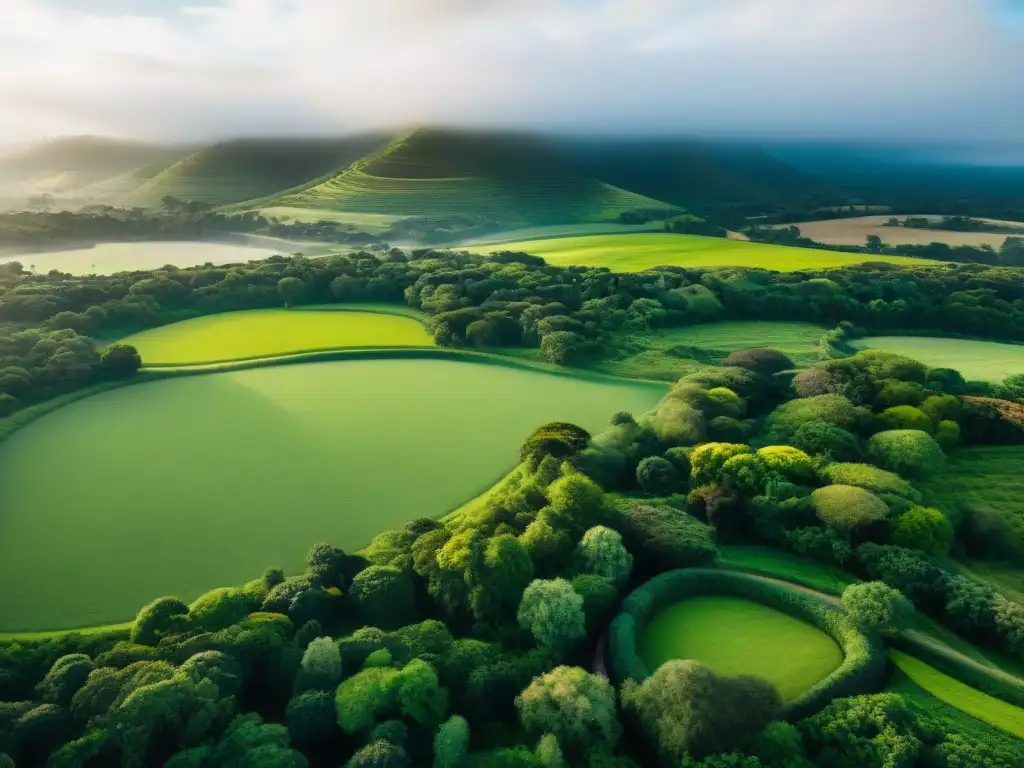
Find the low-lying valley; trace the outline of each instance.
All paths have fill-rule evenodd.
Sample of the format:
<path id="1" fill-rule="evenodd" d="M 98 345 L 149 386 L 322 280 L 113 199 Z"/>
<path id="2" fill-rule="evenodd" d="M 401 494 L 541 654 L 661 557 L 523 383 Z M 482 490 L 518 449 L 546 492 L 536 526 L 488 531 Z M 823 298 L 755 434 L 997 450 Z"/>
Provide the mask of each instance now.
<path id="1" fill-rule="evenodd" d="M 748 144 L 659 139 L 601 139 L 434 127 L 327 139 L 235 140 L 181 148 L 82 138 L 45 143 L 0 162 L 0 179 L 14 202 L 0 224 L 0 767 L 547 768 L 1016 768 L 1024 764 L 1024 242 L 1024 195 L 975 195 L 968 186 L 928 198 L 930 177 L 864 189 Z"/>

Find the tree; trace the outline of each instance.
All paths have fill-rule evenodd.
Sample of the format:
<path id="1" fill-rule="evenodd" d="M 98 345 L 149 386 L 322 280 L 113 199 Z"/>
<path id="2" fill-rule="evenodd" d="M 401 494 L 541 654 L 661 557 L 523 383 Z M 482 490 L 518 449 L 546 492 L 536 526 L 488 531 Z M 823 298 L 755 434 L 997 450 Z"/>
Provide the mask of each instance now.
<path id="1" fill-rule="evenodd" d="M 794 369 L 795 365 L 789 357 L 778 350 L 766 347 L 756 347 L 747 349 L 734 351 L 728 356 L 722 364 L 728 366 L 744 368 L 764 376 L 768 376 Z"/>
<path id="2" fill-rule="evenodd" d="M 535 755 L 542 768 L 567 768 L 568 765 L 565 760 L 557 739 L 554 735 L 549 733 L 542 736 L 538 743 L 535 751 Z"/>
<path id="3" fill-rule="evenodd" d="M 948 518 L 938 509 L 918 506 L 914 506 L 898 517 L 892 528 L 892 540 L 894 544 L 911 549 L 917 549 L 934 556 L 944 556 L 948 554 L 954 539 L 954 529 Z"/>
<path id="4" fill-rule="evenodd" d="M 142 608 L 136 618 L 133 624 L 130 636 L 132 642 L 144 645 L 156 645 L 161 637 L 167 634 L 174 634 L 179 632 L 187 625 L 188 606 L 178 599 L 171 597 L 163 597 L 155 600 Z"/>
<path id="5" fill-rule="evenodd" d="M 1004 399 L 1022 403 L 1024 403 L 1024 373 L 1011 375 L 1005 378 L 1000 385 L 997 391 L 997 396 Z"/>
<path id="6" fill-rule="evenodd" d="M 296 691 L 300 693 L 304 691 L 314 690 L 331 691 L 335 689 L 342 677 L 342 661 L 339 647 L 331 637 L 319 637 L 310 642 L 303 655 L 299 671 L 295 683 Z"/>
<path id="7" fill-rule="evenodd" d="M 541 350 L 547 361 L 560 365 L 566 365 L 574 359 L 584 345 L 584 338 L 573 331 L 554 331 L 544 335 L 540 345 Z"/>
<path id="8" fill-rule="evenodd" d="M 128 378 L 136 374 L 142 364 L 141 356 L 134 346 L 121 344 L 115 344 L 105 348 L 100 357 L 100 371 L 106 376 L 113 379 Z"/>
<path id="9" fill-rule="evenodd" d="M 727 461 L 737 455 L 754 453 L 750 446 L 743 444 L 717 443 L 706 443 L 694 449 L 690 455 L 692 481 L 697 485 L 703 485 L 712 483 L 719 479 L 720 472 Z"/>
<path id="10" fill-rule="evenodd" d="M 319 690 L 309 690 L 291 699 L 286 707 L 284 720 L 292 740 L 301 749 L 313 749 L 331 739 L 337 731 L 338 726 L 333 693 Z"/>
<path id="11" fill-rule="evenodd" d="M 604 494 L 600 487 L 588 477 L 579 473 L 571 473 L 554 481 L 548 488 L 546 493 L 554 518 L 568 529 L 578 529 L 584 527 L 589 519 L 604 506 Z"/>
<path id="12" fill-rule="evenodd" d="M 216 650 L 198 652 L 190 657 L 178 668 L 177 674 L 187 677 L 197 684 L 205 680 L 213 683 L 217 686 L 220 697 L 224 698 L 235 695 L 241 691 L 244 680 L 244 675 L 240 664 L 232 655 Z"/>
<path id="13" fill-rule="evenodd" d="M 225 587 L 212 590 L 196 599 L 189 607 L 189 621 L 192 626 L 208 631 L 220 630 L 238 622 L 250 613 L 259 609 L 261 601 L 259 597 L 243 589 Z"/>
<path id="14" fill-rule="evenodd" d="M 842 598 L 843 607 L 852 618 L 860 624 L 869 628 L 887 635 L 895 635 L 906 626 L 914 612 L 913 605 L 898 591 L 879 581 L 857 584 L 852 584 L 843 591 Z"/>
<path id="15" fill-rule="evenodd" d="M 386 741 L 376 741 L 364 747 L 354 754 L 346 764 L 346 768 L 408 768 L 411 763 L 404 748 Z"/>
<path id="16" fill-rule="evenodd" d="M 876 433 L 868 442 L 868 452 L 871 459 L 884 468 L 908 477 L 926 477 L 939 470 L 945 463 L 945 456 L 936 442 L 927 432 L 919 430 L 898 429 Z"/>
<path id="17" fill-rule="evenodd" d="M 434 768 L 461 768 L 469 751 L 470 730 L 468 723 L 465 718 L 459 715 L 453 715 L 444 723 L 440 726 L 434 738 Z"/>
<path id="18" fill-rule="evenodd" d="M 911 405 L 899 405 L 885 409 L 878 417 L 878 422 L 884 429 L 895 430 L 918 430 L 930 433 L 934 431 L 936 426 L 930 417 L 921 410 Z"/>
<path id="19" fill-rule="evenodd" d="M 866 235 L 866 249 L 869 253 L 878 254 L 882 253 L 883 250 L 889 247 L 888 243 L 884 243 L 880 237 L 876 235 Z"/>
<path id="20" fill-rule="evenodd" d="M 79 653 L 62 656 L 56 660 L 36 689 L 37 694 L 42 701 L 66 707 L 70 704 L 73 696 L 83 685 L 95 667 L 89 656 Z"/>
<path id="21" fill-rule="evenodd" d="M 640 685 L 629 678 L 622 687 L 623 706 L 637 717 L 650 742 L 666 764 L 677 765 L 689 756 L 700 759 L 712 753 L 727 752 L 758 731 L 775 717 L 781 705 L 779 694 L 769 682 L 755 677 L 721 677 L 708 668 L 689 660 L 672 660 L 662 665 Z"/>
<path id="22" fill-rule="evenodd" d="M 365 621 L 374 626 L 385 628 L 395 627 L 410 623 L 415 620 L 416 613 L 415 598 L 415 588 L 408 574 L 392 566 L 383 566 L 371 565 L 358 573 L 351 583 L 350 595 Z"/>
<path id="23" fill-rule="evenodd" d="M 853 486 L 836 484 L 817 489 L 811 495 L 811 502 L 818 517 L 821 521 L 839 530 L 848 532 L 858 528 L 863 528 L 888 517 L 889 509 L 883 501 L 869 491 Z"/>
<path id="24" fill-rule="evenodd" d="M 593 675 L 578 667 L 560 666 L 535 679 L 515 700 L 523 730 L 533 738 L 539 738 L 546 733 L 553 734 L 570 755 L 580 755 L 590 748 L 613 748 L 621 733 L 616 711 L 614 689 L 604 676 Z"/>
<path id="25" fill-rule="evenodd" d="M 653 456 L 642 459 L 637 467 L 636 474 L 637 483 L 644 492 L 653 495 L 668 495 L 677 489 L 680 484 L 680 479 L 675 467 L 669 460 L 659 456 Z"/>
<path id="26" fill-rule="evenodd" d="M 295 277 L 284 277 L 279 280 L 277 284 L 277 288 L 285 303 L 286 308 L 291 308 L 302 296 L 306 287 L 304 281 Z"/>
<path id="27" fill-rule="evenodd" d="M 483 561 L 477 577 L 478 583 L 470 594 L 471 609 L 476 619 L 500 621 L 513 614 L 518 605 L 524 590 L 534 576 L 534 566 L 527 546 L 513 535 L 505 534 L 488 540 L 483 552 Z"/>
<path id="28" fill-rule="evenodd" d="M 533 580 L 523 594 L 517 616 L 519 625 L 530 632 L 542 649 L 557 655 L 571 650 L 585 635 L 585 616 L 582 597 L 573 590 L 569 582 L 561 578 L 552 580 Z"/>
<path id="29" fill-rule="evenodd" d="M 524 442 L 520 449 L 520 460 L 528 463 L 531 469 L 535 469 L 544 457 L 550 455 L 561 461 L 584 449 L 590 441 L 590 434 L 579 426 L 564 422 L 551 422 L 536 429 Z"/>
<path id="30" fill-rule="evenodd" d="M 616 531 L 604 526 L 597 526 L 585 532 L 576 548 L 579 570 L 611 579 L 617 585 L 621 587 L 628 581 L 633 564 L 633 558 L 622 542 L 622 536 Z"/>

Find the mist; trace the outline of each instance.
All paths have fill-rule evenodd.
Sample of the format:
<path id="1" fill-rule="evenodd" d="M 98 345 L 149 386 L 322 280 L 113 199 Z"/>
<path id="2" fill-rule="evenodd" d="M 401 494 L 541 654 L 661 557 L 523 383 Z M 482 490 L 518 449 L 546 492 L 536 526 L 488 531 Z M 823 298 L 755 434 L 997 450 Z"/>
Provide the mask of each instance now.
<path id="1" fill-rule="evenodd" d="M 320 135 L 425 123 L 605 134 L 681 134 L 738 138 L 905 142 L 997 148 L 982 153 L 989 157 L 1018 157 L 1024 128 L 1024 31 L 1008 3 L 989 0 L 598 0 L 241 0 L 178 2 L 99 0 L 88 6 L 66 0 L 5 0 L 0 40 L 0 142 L 17 142 L 45 136 L 88 133 L 160 141 L 189 142 L 241 136 Z"/>

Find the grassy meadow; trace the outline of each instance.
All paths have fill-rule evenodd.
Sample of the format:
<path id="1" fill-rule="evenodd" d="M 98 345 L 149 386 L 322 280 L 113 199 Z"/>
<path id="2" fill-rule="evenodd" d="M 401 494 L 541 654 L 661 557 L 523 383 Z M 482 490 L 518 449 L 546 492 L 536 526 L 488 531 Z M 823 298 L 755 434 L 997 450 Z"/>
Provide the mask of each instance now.
<path id="1" fill-rule="evenodd" d="M 651 671 L 670 659 L 693 659 L 724 675 L 756 675 L 766 678 L 777 687 L 784 701 L 791 701 L 842 664 L 842 651 L 832 639 L 813 626 L 756 602 L 734 597 L 697 597 L 687 599 L 662 611 L 642 630 L 638 639 L 638 652 Z"/>
<path id="2" fill-rule="evenodd" d="M 998 382 L 1010 375 L 1024 372 L 1024 345 L 1005 344 L 996 342 L 934 337 L 900 336 L 879 336 L 860 339 L 852 342 L 855 347 L 885 350 L 911 357 L 933 367 L 946 367 L 958 370 L 966 379 Z"/>
<path id="3" fill-rule="evenodd" d="M 746 267 L 790 271 L 833 268 L 871 261 L 880 261 L 897 264 L 913 264 L 934 263 L 926 260 L 892 256 L 874 256 L 753 243 L 730 239 L 660 233 L 643 233 L 634 235 L 605 235 L 520 241 L 493 246 L 477 246 L 469 250 L 485 254 L 497 250 L 521 251 L 542 257 L 551 264 L 605 267 L 617 272 L 636 272 L 659 266 L 701 267 Z"/>
<path id="4" fill-rule="evenodd" d="M 890 650 L 889 655 L 894 664 L 914 683 L 940 700 L 968 714 L 1019 738 L 1024 738 L 1024 710 L 966 685 L 917 659 L 896 650 Z"/>
<path id="5" fill-rule="evenodd" d="M 242 583 L 274 564 L 297 573 L 311 544 L 323 539 L 350 551 L 365 545 L 377 533 L 417 517 L 442 515 L 479 494 L 513 465 L 521 441 L 539 424 L 560 419 L 598 430 L 616 410 L 647 411 L 665 392 L 660 385 L 556 375 L 504 365 L 420 359 L 327 362 L 177 378 L 124 387 L 72 403 L 33 422 L 0 444 L 0 509 L 4 509 L 0 539 L 0 631 L 45 630 L 126 620 L 156 595 L 173 594 L 189 601 L 212 587 Z"/>
<path id="6" fill-rule="evenodd" d="M 434 346 L 434 341 L 421 322 L 406 316 L 376 312 L 296 309 L 271 309 L 242 311 L 205 316 L 147 330 L 122 339 L 119 343 L 130 344 L 138 349 L 145 365 L 188 365 L 242 360 L 304 352 L 351 347 Z"/>

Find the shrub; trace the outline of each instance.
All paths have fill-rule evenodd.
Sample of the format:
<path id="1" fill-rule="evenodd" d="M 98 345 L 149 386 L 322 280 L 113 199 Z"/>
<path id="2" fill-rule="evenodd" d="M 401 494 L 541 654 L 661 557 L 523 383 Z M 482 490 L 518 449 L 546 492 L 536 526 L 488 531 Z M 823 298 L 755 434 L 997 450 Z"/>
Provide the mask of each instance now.
<path id="1" fill-rule="evenodd" d="M 917 383 L 894 380 L 885 381 L 880 392 L 875 400 L 875 408 L 888 409 L 900 406 L 918 406 L 925 398 L 925 389 Z"/>
<path id="2" fill-rule="evenodd" d="M 709 408 L 712 416 L 722 416 L 738 419 L 744 417 L 745 407 L 743 400 L 734 392 L 726 387 L 716 387 L 708 390 Z"/>
<path id="3" fill-rule="evenodd" d="M 585 636 L 585 614 L 583 608 L 583 598 L 573 590 L 571 584 L 563 579 L 548 580 L 534 580 L 524 591 L 517 615 L 519 626 L 531 633 L 541 648 L 555 654 L 560 654 L 570 650 Z"/>
<path id="4" fill-rule="evenodd" d="M 845 429 L 820 421 L 811 421 L 798 426 L 792 434 L 791 441 L 793 446 L 813 456 L 820 456 L 833 461 L 854 461 L 862 457 L 862 452 L 857 439 L 853 434 Z"/>
<path id="5" fill-rule="evenodd" d="M 591 574 L 579 574 L 573 577 L 571 584 L 574 590 L 583 598 L 586 621 L 587 632 L 598 632 L 605 627 L 617 608 L 619 592 L 615 582 L 608 578 Z"/>
<path id="6" fill-rule="evenodd" d="M 793 436 L 801 427 L 810 422 L 819 422 L 847 430 L 854 431 L 870 416 L 865 409 L 854 406 L 850 400 L 839 395 L 826 394 L 816 396 L 792 400 L 779 406 L 767 418 L 765 428 L 766 438 L 773 443 L 790 444 Z"/>
<path id="7" fill-rule="evenodd" d="M 304 652 L 295 685 L 296 691 L 300 693 L 307 690 L 322 690 L 326 691 L 335 689 L 342 677 L 342 660 L 339 646 L 329 637 L 319 637 L 310 642 Z"/>
<path id="8" fill-rule="evenodd" d="M 930 418 L 922 410 L 910 405 L 901 405 L 887 409 L 876 418 L 883 429 L 892 430 L 918 430 L 930 433 L 934 431 L 935 425 Z"/>
<path id="9" fill-rule="evenodd" d="M 742 421 L 726 416 L 717 416 L 709 421 L 707 425 L 707 438 L 714 442 L 743 442 L 749 437 L 749 431 Z"/>
<path id="10" fill-rule="evenodd" d="M 856 555 L 869 578 L 880 580 L 904 594 L 917 606 L 933 610 L 944 609 L 948 585 L 946 575 L 928 556 L 918 551 L 895 546 L 866 543 L 859 547 Z"/>
<path id="11" fill-rule="evenodd" d="M 691 471 L 691 465 L 689 455 L 689 449 L 681 447 L 674 447 L 665 451 L 664 457 L 671 462 L 680 478 L 689 478 Z"/>
<path id="12" fill-rule="evenodd" d="M 363 668 L 382 668 L 392 666 L 394 660 L 391 652 L 385 648 L 380 648 L 369 653 L 363 662 Z"/>
<path id="13" fill-rule="evenodd" d="M 578 426 L 563 422 L 551 422 L 536 429 L 526 440 L 520 448 L 520 460 L 528 462 L 531 469 L 535 469 L 544 456 L 550 455 L 559 460 L 563 460 L 584 449 L 590 441 L 590 434 Z"/>
<path id="14" fill-rule="evenodd" d="M 380 740 L 363 747 L 353 755 L 345 765 L 345 768 L 407 768 L 412 765 L 404 748 L 384 740 Z"/>
<path id="15" fill-rule="evenodd" d="M 617 718 L 614 689 L 605 677 L 591 674 L 578 667 L 560 666 L 537 678 L 516 698 L 515 703 L 523 729 L 531 737 L 536 739 L 547 733 L 552 733 L 569 754 L 580 754 L 591 748 L 613 748 L 622 731 Z"/>
<path id="16" fill-rule="evenodd" d="M 52 665 L 44 678 L 37 686 L 36 693 L 43 702 L 67 707 L 75 693 L 81 688 L 95 667 L 89 656 L 79 653 L 61 656 Z"/>
<path id="17" fill-rule="evenodd" d="M 593 518 L 603 507 L 604 495 L 599 486 L 586 476 L 578 473 L 571 473 L 554 481 L 548 488 L 546 492 L 552 512 L 565 527 L 585 528 L 587 520 Z"/>
<path id="18" fill-rule="evenodd" d="M 945 464 L 945 456 L 933 438 L 926 432 L 918 430 L 891 430 L 876 434 L 869 440 L 868 449 L 871 459 L 884 468 L 905 476 L 914 477 L 925 477 L 940 469 Z"/>
<path id="19" fill-rule="evenodd" d="M 626 501 L 621 509 L 622 516 L 618 527 L 623 533 L 627 548 L 634 556 L 635 562 L 653 570 L 662 570 L 708 564 L 714 561 L 717 554 L 713 529 L 687 514 L 667 505 L 654 505 Z"/>
<path id="20" fill-rule="evenodd" d="M 358 573 L 351 583 L 350 595 L 365 621 L 369 624 L 385 628 L 400 626 L 414 621 L 416 612 L 414 586 L 408 574 L 392 566 L 372 565 Z"/>
<path id="21" fill-rule="evenodd" d="M 823 476 L 833 484 L 848 485 L 859 487 L 877 494 L 893 494 L 912 501 L 920 501 L 921 495 L 913 486 L 898 475 L 878 468 L 872 465 L 856 463 L 834 463 L 826 466 L 823 471 Z"/>
<path id="22" fill-rule="evenodd" d="M 898 517 L 892 527 L 892 544 L 910 549 L 917 549 L 934 556 L 944 556 L 948 554 L 954 539 L 954 531 L 951 523 L 939 509 L 915 506 Z"/>
<path id="23" fill-rule="evenodd" d="M 237 623 L 250 613 L 259 610 L 261 599 L 241 589 L 231 588 L 220 588 L 208 592 L 195 600 L 189 607 L 189 620 L 192 625 L 206 631 L 217 631 Z"/>
<path id="24" fill-rule="evenodd" d="M 577 546 L 577 560 L 581 571 L 608 578 L 620 586 L 627 582 L 633 565 L 633 558 L 623 544 L 621 534 L 605 526 L 596 526 L 586 532 Z"/>
<path id="25" fill-rule="evenodd" d="M 962 404 L 959 398 L 948 394 L 943 395 L 931 395 L 922 402 L 919 407 L 936 425 L 945 420 L 957 421 L 962 414 Z"/>
<path id="26" fill-rule="evenodd" d="M 168 634 L 180 633 L 186 627 L 189 608 L 181 600 L 171 597 L 163 597 L 155 600 L 142 608 L 136 618 L 132 628 L 130 637 L 132 642 L 142 645 L 156 645 L 160 638 Z"/>
<path id="27" fill-rule="evenodd" d="M 805 482 L 811 480 L 814 476 L 814 470 L 813 463 L 809 455 L 800 449 L 790 446 L 767 446 L 758 450 L 756 455 L 762 462 L 774 472 L 793 482 Z"/>
<path id="28" fill-rule="evenodd" d="M 843 607 L 852 618 L 859 624 L 886 635 L 894 635 L 903 629 L 909 621 L 914 611 L 912 604 L 898 591 L 879 581 L 874 581 L 860 584 L 852 584 L 843 591 L 842 598 Z"/>
<path id="29" fill-rule="evenodd" d="M 216 685 L 221 697 L 226 697 L 235 695 L 241 691 L 244 681 L 244 675 L 241 665 L 232 655 L 216 650 L 210 650 L 197 653 L 189 657 L 178 669 L 177 674 L 188 677 L 197 684 L 204 680 L 208 680 Z"/>
<path id="30" fill-rule="evenodd" d="M 690 454 L 691 468 L 691 475 L 695 484 L 702 485 L 716 481 L 725 463 L 734 456 L 754 453 L 750 446 L 743 444 L 717 443 L 706 443 L 694 449 Z"/>
<path id="31" fill-rule="evenodd" d="M 888 507 L 880 499 L 864 489 L 847 485 L 831 485 L 815 490 L 811 495 L 811 500 L 818 518 L 823 522 L 841 531 L 849 531 L 867 526 L 887 518 L 889 513 Z"/>
<path id="32" fill-rule="evenodd" d="M 957 447 L 961 440 L 961 431 L 960 426 L 954 421 L 948 420 L 944 420 L 939 423 L 934 436 L 935 441 L 943 451 L 948 451 Z"/>
<path id="33" fill-rule="evenodd" d="M 639 488 L 647 494 L 662 496 L 667 495 L 677 490 L 681 483 L 679 475 L 674 465 L 667 459 L 657 456 L 645 458 L 637 465 L 636 478 Z"/>
<path id="34" fill-rule="evenodd" d="M 723 363 L 723 365 L 747 369 L 763 376 L 771 376 L 780 372 L 793 369 L 795 365 L 787 355 L 775 349 L 764 347 L 757 347 L 732 352 Z"/>
<path id="35" fill-rule="evenodd" d="M 293 743 L 301 749 L 313 749 L 332 738 L 338 729 L 333 692 L 311 690 L 300 694 L 289 701 L 285 711 L 284 720 Z"/>
<path id="36" fill-rule="evenodd" d="M 662 401 L 655 412 L 651 424 L 658 438 L 667 444 L 679 446 L 696 444 L 704 439 L 707 432 L 707 422 L 701 410 L 687 403 L 674 399 L 670 396 Z"/>
<path id="37" fill-rule="evenodd" d="M 751 496 L 760 495 L 769 481 L 777 477 L 770 467 L 757 455 L 750 453 L 744 453 L 729 458 L 721 468 L 717 475 L 717 481 L 725 488 L 735 489 Z"/>
<path id="38" fill-rule="evenodd" d="M 440 726 L 434 738 L 434 768 L 460 768 L 469 751 L 470 730 L 466 719 L 459 715 L 454 715 Z"/>

